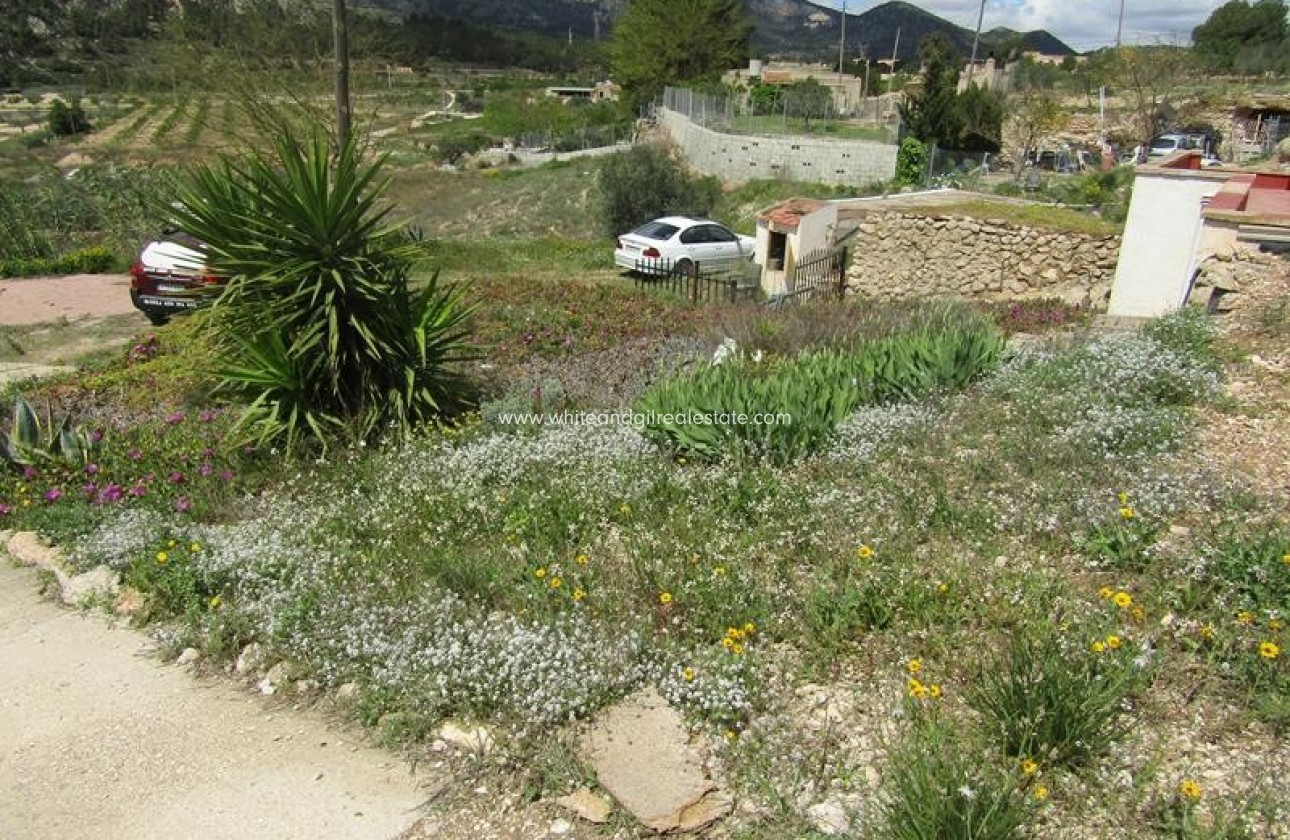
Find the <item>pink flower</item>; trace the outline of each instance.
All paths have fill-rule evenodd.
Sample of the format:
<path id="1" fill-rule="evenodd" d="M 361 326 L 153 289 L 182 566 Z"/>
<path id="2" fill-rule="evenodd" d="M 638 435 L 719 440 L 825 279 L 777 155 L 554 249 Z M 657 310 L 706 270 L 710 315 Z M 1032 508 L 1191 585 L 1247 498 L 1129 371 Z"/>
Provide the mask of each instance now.
<path id="1" fill-rule="evenodd" d="M 99 467 L 96 463 L 91 463 L 86 466 L 84 471 L 87 475 L 92 476 L 97 475 L 99 471 Z"/>
<path id="2" fill-rule="evenodd" d="M 130 495 L 136 498 L 143 497 L 147 492 L 146 486 L 142 483 L 136 483 L 129 491 Z"/>
<path id="3" fill-rule="evenodd" d="M 90 438 L 92 442 L 97 443 L 101 442 L 104 439 L 105 435 L 104 431 L 100 429 L 95 429 L 90 434 Z"/>
<path id="4" fill-rule="evenodd" d="M 49 503 L 57 502 L 63 495 L 60 489 L 56 488 L 51 488 L 44 493 L 44 500 Z"/>
<path id="5" fill-rule="evenodd" d="M 128 451 L 128 456 L 132 461 L 136 461 L 142 460 L 143 454 L 140 450 L 136 449 L 132 449 Z"/>
<path id="6" fill-rule="evenodd" d="M 24 467 L 23 476 L 24 480 L 31 481 L 35 479 L 38 475 L 37 470 L 31 466 Z"/>
<path id="7" fill-rule="evenodd" d="M 166 418 L 166 425 L 175 425 L 183 422 L 186 418 L 182 412 L 174 412 Z"/>
<path id="8" fill-rule="evenodd" d="M 208 476 L 212 474 L 213 469 L 208 463 L 204 463 L 200 465 L 198 470 L 200 475 L 204 476 Z"/>
<path id="9" fill-rule="evenodd" d="M 171 472 L 168 477 L 168 481 L 173 484 L 182 484 L 185 479 L 183 473 L 175 471 L 177 472 Z"/>
<path id="10" fill-rule="evenodd" d="M 12 508 L 8 505 L 0 502 L 0 516 L 8 515 L 12 512 Z"/>
<path id="11" fill-rule="evenodd" d="M 219 476 L 222 480 L 227 481 L 232 480 L 234 476 L 231 470 L 225 469 L 220 472 Z"/>
<path id="12" fill-rule="evenodd" d="M 199 415 L 199 421 L 203 423 L 211 423 L 217 416 L 217 411 L 210 409 L 202 411 Z"/>
<path id="13" fill-rule="evenodd" d="M 112 503 L 120 501 L 124 496 L 123 488 L 117 484 L 108 484 L 100 493 L 98 498 L 100 503 Z"/>
<path id="14" fill-rule="evenodd" d="M 177 512 L 184 513 L 189 512 L 191 505 L 187 497 L 181 496 L 174 501 L 174 508 Z"/>

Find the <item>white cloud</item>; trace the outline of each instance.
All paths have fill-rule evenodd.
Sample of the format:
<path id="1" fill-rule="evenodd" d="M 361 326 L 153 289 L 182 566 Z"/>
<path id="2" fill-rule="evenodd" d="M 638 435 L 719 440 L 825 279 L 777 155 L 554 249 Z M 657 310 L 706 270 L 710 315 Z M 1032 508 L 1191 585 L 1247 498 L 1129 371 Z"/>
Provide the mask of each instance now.
<path id="1" fill-rule="evenodd" d="M 1188 42 L 1193 28 L 1204 21 L 1224 0 L 987 0 L 983 29 L 1003 26 L 1021 31 L 1045 28 L 1079 52 L 1114 44 L 1122 1 L 1124 13 L 1122 38 L 1124 43 Z M 980 8 L 980 0 L 922 0 L 913 4 L 969 29 L 974 28 Z M 847 0 L 847 10 L 852 13 L 860 13 L 879 4 L 878 0 Z M 842 0 L 813 0 L 818 3 L 839 8 Z"/>

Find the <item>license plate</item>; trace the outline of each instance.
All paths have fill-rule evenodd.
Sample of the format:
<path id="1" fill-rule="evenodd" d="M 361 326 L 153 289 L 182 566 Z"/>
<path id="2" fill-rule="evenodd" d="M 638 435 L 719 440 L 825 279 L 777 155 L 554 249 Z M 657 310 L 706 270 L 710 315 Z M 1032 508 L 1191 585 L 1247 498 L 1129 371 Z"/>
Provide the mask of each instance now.
<path id="1" fill-rule="evenodd" d="M 167 283 L 159 283 L 156 290 L 160 293 L 181 293 L 185 292 L 187 287 L 181 284 Z"/>
<path id="2" fill-rule="evenodd" d="M 140 296 L 139 301 L 141 305 L 157 308 L 184 309 L 196 308 L 200 305 L 197 300 L 168 298 L 147 296 Z"/>

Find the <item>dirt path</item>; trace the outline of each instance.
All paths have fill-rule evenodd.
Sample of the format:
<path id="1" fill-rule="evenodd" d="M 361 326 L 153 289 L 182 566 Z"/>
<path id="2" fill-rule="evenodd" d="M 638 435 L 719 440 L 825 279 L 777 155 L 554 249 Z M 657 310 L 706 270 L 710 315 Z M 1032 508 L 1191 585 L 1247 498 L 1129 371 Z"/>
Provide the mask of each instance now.
<path id="1" fill-rule="evenodd" d="M 315 714 L 269 708 L 261 700 L 218 680 L 202 684 L 180 668 L 158 663 L 141 634 L 54 606 L 38 597 L 35 573 L 15 569 L 0 559 L 0 791 L 0 837 L 28 840 L 293 840 L 390 840 L 416 823 L 423 797 L 405 762 L 381 751 L 359 746 L 353 734 L 331 729 Z"/>
<path id="2" fill-rule="evenodd" d="M 0 281 L 0 325 L 15 326 L 50 322 L 63 318 L 74 320 L 132 313 L 136 311 L 130 300 L 128 275 L 103 274 L 99 275 L 72 275 L 60 277 L 9 279 Z M 140 315 L 140 324 L 145 322 Z"/>

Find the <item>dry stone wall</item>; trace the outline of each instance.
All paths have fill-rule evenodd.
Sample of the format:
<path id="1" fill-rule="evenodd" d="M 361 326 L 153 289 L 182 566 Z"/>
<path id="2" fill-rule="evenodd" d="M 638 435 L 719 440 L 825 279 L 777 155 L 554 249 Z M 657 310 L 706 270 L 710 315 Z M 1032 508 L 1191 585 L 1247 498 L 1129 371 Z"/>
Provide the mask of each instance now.
<path id="1" fill-rule="evenodd" d="M 951 296 L 998 300 L 1052 298 L 1104 308 L 1109 296 L 1119 250 L 1119 237 L 1064 232 L 1013 224 L 1002 220 L 948 215 L 915 215 L 896 212 L 876 212 L 862 220 L 852 248 L 853 259 L 847 275 L 850 291 L 869 296 L 896 298 Z"/>

